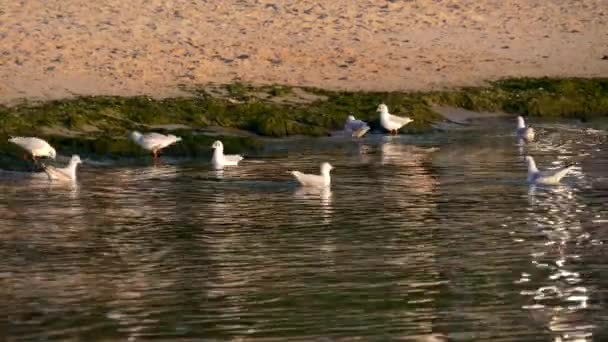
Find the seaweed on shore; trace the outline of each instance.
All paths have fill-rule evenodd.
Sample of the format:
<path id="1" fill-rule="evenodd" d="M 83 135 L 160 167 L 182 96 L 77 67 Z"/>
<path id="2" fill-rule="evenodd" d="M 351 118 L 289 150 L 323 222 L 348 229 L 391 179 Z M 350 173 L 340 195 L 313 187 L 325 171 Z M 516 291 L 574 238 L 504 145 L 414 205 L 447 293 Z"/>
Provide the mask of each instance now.
<path id="1" fill-rule="evenodd" d="M 0 145 L 3 151 L 7 136 L 22 135 L 45 137 L 60 148 L 74 153 L 108 155 L 141 155 L 145 153 L 126 139 L 128 132 L 135 129 L 143 131 L 176 131 L 184 137 L 183 142 L 167 150 L 171 154 L 189 155 L 208 154 L 211 141 L 220 138 L 245 149 L 259 147 L 260 141 L 254 137 L 280 137 L 296 135 L 320 136 L 341 128 L 347 115 L 351 114 L 370 123 L 373 129 L 380 128 L 376 111 L 378 103 L 386 103 L 394 114 L 411 116 L 415 121 L 402 130 L 408 134 L 429 131 L 432 123 L 443 118 L 431 109 L 433 104 L 447 105 L 477 111 L 497 111 L 532 116 L 588 119 L 608 116 L 608 79 L 537 79 L 521 78 L 496 81 L 485 87 L 426 92 L 351 92 L 281 86 L 256 86 L 238 83 L 213 87 L 207 86 L 188 89 L 193 96 L 173 98 L 156 99 L 145 96 L 130 97 L 98 96 L 81 97 L 43 102 L 27 102 L 9 107 L 0 105 Z M 208 135 L 210 128 L 220 128 Z"/>

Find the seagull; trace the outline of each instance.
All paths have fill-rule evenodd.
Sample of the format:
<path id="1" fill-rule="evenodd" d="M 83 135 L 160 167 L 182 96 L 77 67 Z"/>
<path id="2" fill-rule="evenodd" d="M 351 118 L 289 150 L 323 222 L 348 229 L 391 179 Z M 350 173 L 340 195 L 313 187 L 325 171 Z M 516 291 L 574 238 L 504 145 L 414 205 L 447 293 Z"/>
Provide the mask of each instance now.
<path id="1" fill-rule="evenodd" d="M 237 166 L 240 161 L 244 159 L 242 155 L 226 155 L 223 153 L 224 147 L 221 141 L 218 140 L 213 143 L 212 147 L 214 151 L 211 162 L 215 169 L 220 169 L 226 166 Z"/>
<path id="2" fill-rule="evenodd" d="M 535 134 L 534 130 L 531 126 L 526 126 L 524 119 L 522 116 L 518 116 L 517 119 L 517 128 L 516 132 L 519 139 L 523 139 L 528 142 L 530 142 L 534 140 Z"/>
<path id="3" fill-rule="evenodd" d="M 402 127 L 408 124 L 413 121 L 410 117 L 401 117 L 393 115 L 388 112 L 388 107 L 382 103 L 377 107 L 377 112 L 380 112 L 380 122 L 383 128 L 391 132 L 391 134 L 397 134 L 398 130 Z"/>
<path id="4" fill-rule="evenodd" d="M 555 185 L 559 184 L 561 179 L 570 171 L 574 168 L 574 165 L 570 165 L 557 171 L 539 171 L 536 166 L 534 159 L 530 156 L 526 156 L 526 160 L 528 168 L 528 175 L 527 179 L 528 183 L 536 184 L 551 185 Z"/>
<path id="5" fill-rule="evenodd" d="M 147 150 L 152 151 L 154 159 L 158 159 L 159 151 L 166 147 L 171 145 L 182 140 L 182 138 L 171 134 L 167 135 L 156 133 L 152 133 L 142 134 L 137 131 L 133 131 L 130 135 L 131 140 L 132 140 L 136 143 L 143 148 Z"/>
<path id="6" fill-rule="evenodd" d="M 49 143 L 42 139 L 35 137 L 11 137 L 8 141 L 15 144 L 19 146 L 28 152 L 32 155 L 32 158 L 35 162 L 37 157 L 48 157 L 52 159 L 56 159 L 56 151 Z M 27 160 L 27 154 L 23 157 Z"/>
<path id="7" fill-rule="evenodd" d="M 297 171 L 289 171 L 296 179 L 302 186 L 322 188 L 323 187 L 329 187 L 331 182 L 330 175 L 330 171 L 334 169 L 334 167 L 328 163 L 326 162 L 321 164 L 320 170 L 321 174 L 319 175 L 309 174 L 305 174 L 301 172 Z"/>
<path id="8" fill-rule="evenodd" d="M 349 115 L 346 120 L 344 127 L 345 133 L 349 133 L 354 137 L 360 138 L 364 136 L 370 129 L 367 123 L 361 120 L 356 120 L 353 115 Z"/>
<path id="9" fill-rule="evenodd" d="M 76 181 L 76 171 L 78 164 L 83 163 L 78 155 L 73 155 L 70 160 L 69 164 L 63 168 L 58 168 L 51 166 L 42 165 L 43 171 L 46 173 L 50 180 L 69 181 Z"/>

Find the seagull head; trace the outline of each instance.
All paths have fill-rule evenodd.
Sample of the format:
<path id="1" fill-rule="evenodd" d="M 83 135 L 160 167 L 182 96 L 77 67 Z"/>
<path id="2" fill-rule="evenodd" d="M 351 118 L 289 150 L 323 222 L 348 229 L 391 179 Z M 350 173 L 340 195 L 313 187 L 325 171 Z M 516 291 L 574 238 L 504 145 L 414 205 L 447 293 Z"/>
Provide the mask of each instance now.
<path id="1" fill-rule="evenodd" d="M 334 169 L 334 167 L 330 164 L 327 162 L 325 162 L 321 164 L 321 174 L 329 174 L 330 171 Z"/>
<path id="2" fill-rule="evenodd" d="M 82 162 L 81 157 L 80 159 L 79 155 L 73 155 L 71 158 L 70 163 L 75 164 L 81 164 Z"/>
<path id="3" fill-rule="evenodd" d="M 382 113 L 388 113 L 388 107 L 383 103 L 378 106 L 376 111 Z"/>
<path id="4" fill-rule="evenodd" d="M 221 141 L 217 140 L 212 144 L 212 148 L 215 149 L 223 149 L 223 145 Z"/>
<path id="5" fill-rule="evenodd" d="M 134 141 L 138 141 L 142 136 L 142 134 L 141 133 L 137 131 L 134 131 L 130 133 L 130 139 Z"/>

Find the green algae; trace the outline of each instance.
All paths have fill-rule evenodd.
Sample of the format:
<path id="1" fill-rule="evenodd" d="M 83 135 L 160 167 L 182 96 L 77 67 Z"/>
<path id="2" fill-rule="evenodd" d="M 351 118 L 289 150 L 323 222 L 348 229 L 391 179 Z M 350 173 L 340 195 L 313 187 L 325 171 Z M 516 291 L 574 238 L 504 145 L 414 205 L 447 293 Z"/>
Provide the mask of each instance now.
<path id="1" fill-rule="evenodd" d="M 608 78 L 582 79 L 578 78 L 558 79 L 542 78 L 538 79 L 524 78 L 518 79 L 510 79 L 493 82 L 489 88 L 466 88 L 455 91 L 431 93 L 427 95 L 429 100 L 438 103 L 467 109 L 475 111 L 501 111 L 528 116 L 563 118 L 575 118 L 586 120 L 591 118 L 608 116 Z"/>
<path id="2" fill-rule="evenodd" d="M 186 90 L 192 94 L 188 97 L 154 99 L 146 96 L 128 97 L 98 96 L 82 97 L 38 103 L 23 103 L 12 107 L 0 106 L 0 148 L 10 154 L 19 152 L 6 143 L 7 137 L 16 135 L 39 136 L 47 139 L 65 154 L 76 153 L 117 157 L 147 155 L 126 137 L 131 130 L 166 132 L 182 136 L 184 141 L 165 150 L 166 154 L 188 156 L 207 155 L 211 153 L 210 146 L 213 140 L 221 138 L 229 148 L 249 150 L 260 148 L 264 141 L 246 133 L 252 133 L 260 137 L 282 137 L 296 135 L 318 136 L 327 135 L 329 131 L 341 128 L 347 115 L 351 114 L 370 123 L 371 129 L 380 129 L 376 108 L 379 103 L 386 103 L 393 114 L 413 117 L 414 121 L 403 129 L 403 133 L 422 133 L 432 130 L 431 124 L 443 118 L 431 109 L 434 104 L 454 106 L 476 111 L 497 111 L 532 116 L 577 118 L 585 120 L 608 115 L 608 79 L 535 79 L 522 78 L 496 81 L 486 87 L 427 92 L 346 92 L 307 88 L 293 88 L 281 85 L 257 86 L 240 83 L 210 87 L 192 87 Z M 210 127 L 218 127 L 226 130 L 210 134 L 205 131 Z M 183 127 L 177 130 L 161 128 L 165 126 Z"/>

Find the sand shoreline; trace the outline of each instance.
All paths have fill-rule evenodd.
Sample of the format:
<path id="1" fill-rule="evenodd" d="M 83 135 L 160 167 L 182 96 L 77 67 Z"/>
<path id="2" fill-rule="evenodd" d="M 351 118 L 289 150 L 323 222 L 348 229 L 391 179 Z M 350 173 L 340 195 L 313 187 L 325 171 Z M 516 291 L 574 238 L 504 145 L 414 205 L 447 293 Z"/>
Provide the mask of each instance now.
<path id="1" fill-rule="evenodd" d="M 183 95 L 179 85 L 191 86 L 239 81 L 258 85 L 271 84 L 314 87 L 333 90 L 372 91 L 419 91 L 483 85 L 488 81 L 509 77 L 608 77 L 608 0 L 554 1 L 550 3 L 532 0 L 492 1 L 453 0 L 449 1 L 391 1 L 383 2 L 338 0 L 325 4 L 313 1 L 276 0 L 205 2 L 181 0 L 134 0 L 127 3 L 117 0 L 95 3 L 82 0 L 52 1 L 33 0 L 8 2 L 0 10 L 0 103 L 13 103 L 18 99 L 47 100 L 82 95 L 105 95 L 169 97 Z"/>

